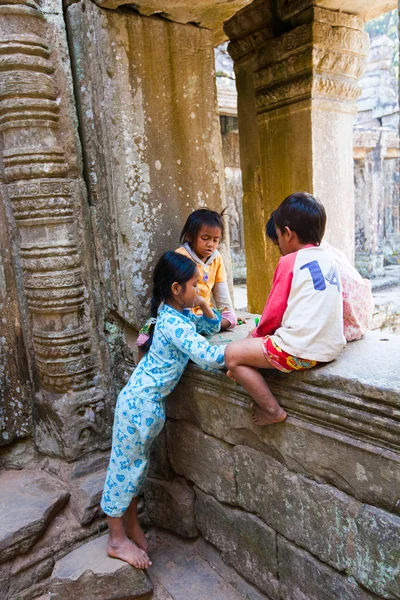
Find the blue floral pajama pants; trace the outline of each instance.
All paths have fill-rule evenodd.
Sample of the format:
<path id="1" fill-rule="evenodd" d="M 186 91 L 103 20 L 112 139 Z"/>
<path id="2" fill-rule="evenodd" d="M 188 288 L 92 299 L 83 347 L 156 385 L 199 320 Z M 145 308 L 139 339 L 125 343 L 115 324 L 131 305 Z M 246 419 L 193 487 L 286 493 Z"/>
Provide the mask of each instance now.
<path id="1" fill-rule="evenodd" d="M 161 431 L 165 422 L 165 405 L 164 400 L 153 400 L 138 398 L 132 395 L 129 391 L 128 385 L 120 394 L 116 405 L 113 430 L 112 449 L 101 502 L 101 507 L 106 514 L 112 517 L 121 517 L 128 507 L 133 498 L 139 495 L 147 474 L 150 447 L 154 439 Z"/>

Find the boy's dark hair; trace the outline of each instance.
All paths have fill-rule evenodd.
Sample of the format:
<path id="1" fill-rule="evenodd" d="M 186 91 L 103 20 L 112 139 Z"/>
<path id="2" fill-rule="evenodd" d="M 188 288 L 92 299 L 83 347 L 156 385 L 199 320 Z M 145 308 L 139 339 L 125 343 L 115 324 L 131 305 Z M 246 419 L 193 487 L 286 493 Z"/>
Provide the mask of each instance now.
<path id="1" fill-rule="evenodd" d="M 187 257 L 181 254 L 172 251 L 168 251 L 161 256 L 155 267 L 153 275 L 153 295 L 151 301 L 151 317 L 156 318 L 161 302 L 168 300 L 171 296 L 171 285 L 176 282 L 183 286 L 194 276 L 197 267 L 193 261 Z M 144 352 L 148 351 L 152 342 L 154 330 L 154 323 L 149 327 L 149 338 L 142 347 Z"/>
<path id="2" fill-rule="evenodd" d="M 326 219 L 326 213 L 324 207 L 320 201 L 309 193 L 303 192 L 297 192 L 286 197 L 274 213 L 274 224 L 283 233 L 286 226 L 296 233 L 300 242 L 304 244 L 309 243 L 319 245 L 322 240 L 325 231 Z"/>
<path id="3" fill-rule="evenodd" d="M 269 219 L 266 225 L 266 236 L 276 245 L 278 245 L 278 238 L 274 221 L 274 216 L 276 211 L 273 211 L 271 214 Z"/>
<path id="4" fill-rule="evenodd" d="M 224 234 L 224 224 L 222 219 L 225 209 L 220 213 L 204 208 L 198 209 L 192 212 L 187 219 L 180 236 L 180 243 L 183 244 L 187 241 L 192 242 L 196 239 L 202 226 L 217 227 L 221 229 L 221 239 Z"/>

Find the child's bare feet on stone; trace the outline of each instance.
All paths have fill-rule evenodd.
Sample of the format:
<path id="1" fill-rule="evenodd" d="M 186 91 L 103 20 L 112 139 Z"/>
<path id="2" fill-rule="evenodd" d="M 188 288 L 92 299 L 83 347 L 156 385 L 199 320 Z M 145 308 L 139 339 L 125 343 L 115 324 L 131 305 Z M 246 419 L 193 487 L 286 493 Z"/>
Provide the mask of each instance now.
<path id="1" fill-rule="evenodd" d="M 125 530 L 128 537 L 129 538 L 134 541 L 137 546 L 146 553 L 148 553 L 148 541 L 145 534 L 140 525 L 138 521 L 135 521 L 131 523 L 126 519 L 125 526 Z"/>
<path id="2" fill-rule="evenodd" d="M 260 426 L 264 426 L 277 423 L 283 422 L 287 417 L 287 413 L 280 407 L 274 412 L 268 410 L 255 404 L 252 405 L 253 413 L 252 420 L 256 425 Z"/>
<path id="3" fill-rule="evenodd" d="M 152 564 L 147 554 L 134 543 L 127 538 L 126 539 L 112 540 L 109 537 L 107 548 L 107 552 L 108 556 L 122 560 L 139 569 L 146 569 Z"/>

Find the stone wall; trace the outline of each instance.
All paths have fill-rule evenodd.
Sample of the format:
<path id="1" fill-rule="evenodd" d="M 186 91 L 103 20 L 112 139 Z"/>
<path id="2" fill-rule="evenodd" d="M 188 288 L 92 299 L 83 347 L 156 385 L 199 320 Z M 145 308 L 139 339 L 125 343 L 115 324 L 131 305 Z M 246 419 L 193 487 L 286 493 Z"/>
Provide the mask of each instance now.
<path id="1" fill-rule="evenodd" d="M 152 470 L 145 496 L 150 517 L 154 523 L 190 537 L 201 534 L 221 551 L 223 559 L 271 600 L 329 600 L 372 600 L 376 598 L 399 599 L 400 590 L 398 537 L 400 533 L 399 497 L 400 493 L 400 454 L 398 416 L 400 383 L 393 352 L 400 348 L 398 339 L 391 337 L 390 342 L 377 334 L 368 334 L 364 340 L 351 343 L 333 364 L 301 374 L 284 375 L 276 373 L 266 375 L 277 398 L 290 414 L 286 423 L 260 429 L 251 423 L 250 399 L 242 389 L 231 382 L 224 375 L 206 374 L 192 364 L 167 403 L 168 418 L 165 436 L 159 439 L 154 450 Z M 243 326 L 234 336 L 243 338 L 249 326 Z M 378 357 L 372 348 L 379 348 Z"/>

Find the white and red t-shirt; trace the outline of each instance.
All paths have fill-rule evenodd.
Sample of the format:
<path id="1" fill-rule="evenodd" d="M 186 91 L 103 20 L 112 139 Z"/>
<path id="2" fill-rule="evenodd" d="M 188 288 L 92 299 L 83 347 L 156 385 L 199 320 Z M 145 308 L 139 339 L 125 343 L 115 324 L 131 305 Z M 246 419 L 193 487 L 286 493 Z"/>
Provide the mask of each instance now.
<path id="1" fill-rule="evenodd" d="M 273 286 L 268 298 L 258 326 L 253 333 L 253 337 L 261 337 L 274 334 L 275 341 L 284 351 L 296 357 L 323 362 L 334 361 L 346 343 L 343 331 L 343 306 L 340 276 L 334 259 L 329 251 L 319 246 L 306 246 L 305 248 L 285 256 L 280 259 L 274 275 Z"/>

